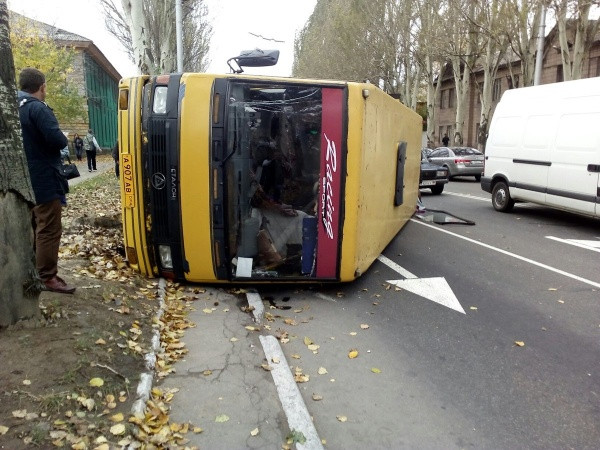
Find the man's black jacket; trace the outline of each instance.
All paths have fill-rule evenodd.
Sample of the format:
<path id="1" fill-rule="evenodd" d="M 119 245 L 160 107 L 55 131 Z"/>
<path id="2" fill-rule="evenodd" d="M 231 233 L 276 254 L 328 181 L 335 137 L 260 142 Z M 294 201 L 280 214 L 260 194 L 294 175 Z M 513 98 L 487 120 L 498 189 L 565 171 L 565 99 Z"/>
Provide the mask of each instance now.
<path id="1" fill-rule="evenodd" d="M 25 92 L 19 90 L 18 95 L 19 114 L 21 125 L 24 149 L 27 157 L 30 176 L 37 204 L 47 203 L 63 196 L 68 192 L 68 185 L 60 171 L 61 163 L 60 150 L 68 145 L 68 140 L 61 130 L 52 110 L 45 103 Z"/>

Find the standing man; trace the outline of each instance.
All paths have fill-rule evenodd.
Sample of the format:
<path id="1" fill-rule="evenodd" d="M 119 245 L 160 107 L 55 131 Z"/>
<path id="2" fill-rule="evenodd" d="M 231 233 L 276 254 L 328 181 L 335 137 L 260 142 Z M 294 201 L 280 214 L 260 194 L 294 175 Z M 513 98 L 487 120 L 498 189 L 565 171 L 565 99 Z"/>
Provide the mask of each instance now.
<path id="1" fill-rule="evenodd" d="M 92 129 L 89 129 L 84 139 L 84 148 L 86 151 L 87 163 L 89 172 L 96 171 L 96 152 L 101 150 L 97 142 Z"/>
<path id="2" fill-rule="evenodd" d="M 58 265 L 58 254 L 62 228 L 61 218 L 62 210 L 61 201 L 68 191 L 68 183 L 61 173 L 61 149 L 68 145 L 68 140 L 61 130 L 51 109 L 44 102 L 46 95 L 46 85 L 44 73 L 34 68 L 24 68 L 19 76 L 18 102 L 24 149 L 26 154 L 30 176 L 36 200 L 32 219 L 35 241 L 36 267 L 41 280 L 48 291 L 72 294 L 76 289 L 67 285 L 64 280 L 57 275 Z"/>
<path id="3" fill-rule="evenodd" d="M 443 146 L 445 146 L 447 147 L 449 143 L 449 138 L 447 134 L 447 133 L 445 134 L 444 135 L 442 139 Z"/>

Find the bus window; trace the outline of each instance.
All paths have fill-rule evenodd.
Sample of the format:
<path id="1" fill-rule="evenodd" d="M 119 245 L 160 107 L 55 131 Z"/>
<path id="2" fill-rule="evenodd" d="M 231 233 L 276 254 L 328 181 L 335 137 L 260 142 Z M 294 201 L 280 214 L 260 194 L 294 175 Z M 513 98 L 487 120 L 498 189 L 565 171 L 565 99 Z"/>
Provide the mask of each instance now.
<path id="1" fill-rule="evenodd" d="M 313 274 L 316 244 L 316 218 L 318 206 L 321 150 L 320 145 L 322 103 L 321 88 L 303 85 L 259 84 L 237 82 L 231 84 L 227 114 L 227 154 L 231 155 L 227 160 L 225 168 L 227 189 L 228 255 L 232 277 L 301 277 Z"/>

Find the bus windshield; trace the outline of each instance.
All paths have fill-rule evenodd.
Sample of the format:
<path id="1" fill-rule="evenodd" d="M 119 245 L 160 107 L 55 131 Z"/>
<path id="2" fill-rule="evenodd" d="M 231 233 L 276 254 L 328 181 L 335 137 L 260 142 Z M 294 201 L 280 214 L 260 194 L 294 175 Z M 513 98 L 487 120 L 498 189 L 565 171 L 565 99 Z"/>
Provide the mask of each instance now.
<path id="1" fill-rule="evenodd" d="M 308 85 L 272 84 L 240 81 L 231 83 L 227 107 L 227 159 L 225 165 L 228 255 L 232 277 L 295 277 L 310 276 L 314 271 L 319 184 L 321 165 L 321 147 L 320 143 L 322 108 L 322 88 Z"/>

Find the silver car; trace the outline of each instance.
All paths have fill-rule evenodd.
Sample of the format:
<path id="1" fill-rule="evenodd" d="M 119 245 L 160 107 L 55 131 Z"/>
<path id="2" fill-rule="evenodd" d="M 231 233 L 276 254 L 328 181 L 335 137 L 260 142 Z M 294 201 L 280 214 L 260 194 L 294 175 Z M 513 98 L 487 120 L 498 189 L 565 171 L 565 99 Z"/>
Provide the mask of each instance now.
<path id="1" fill-rule="evenodd" d="M 468 147 L 438 147 L 426 157 L 429 161 L 435 164 L 447 167 L 449 172 L 449 178 L 465 175 L 470 176 L 474 176 L 477 181 L 480 181 L 484 166 L 484 157 L 483 153 L 476 149 Z"/>

